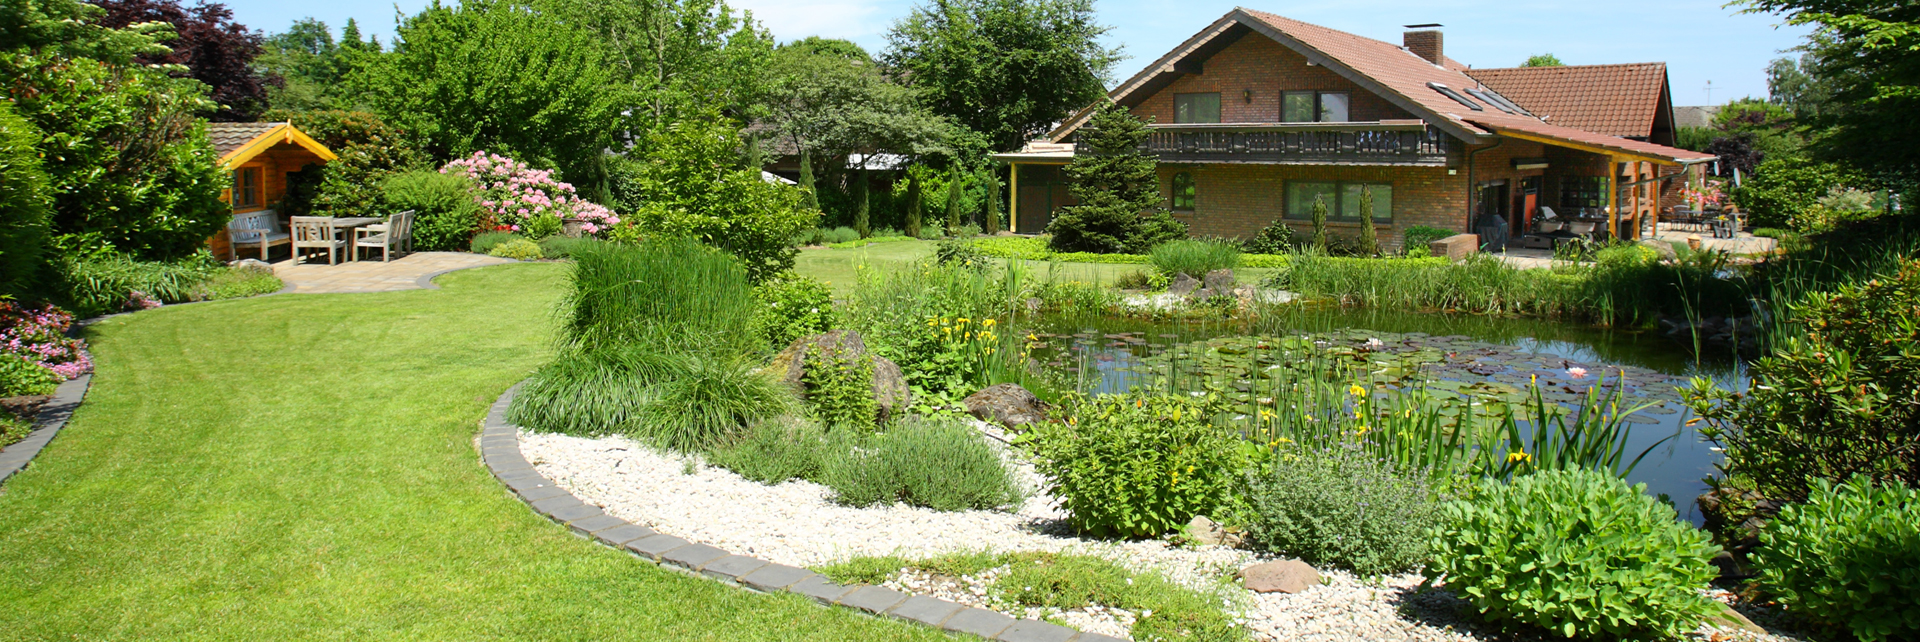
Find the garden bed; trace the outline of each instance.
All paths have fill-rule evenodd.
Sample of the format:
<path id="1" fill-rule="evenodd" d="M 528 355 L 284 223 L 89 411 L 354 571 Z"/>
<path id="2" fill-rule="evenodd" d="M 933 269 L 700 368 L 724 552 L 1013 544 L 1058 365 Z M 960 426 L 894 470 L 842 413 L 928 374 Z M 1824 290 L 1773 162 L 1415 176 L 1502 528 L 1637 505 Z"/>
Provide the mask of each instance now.
<path id="1" fill-rule="evenodd" d="M 1215 598 L 1229 618 L 1255 640 L 1442 640 L 1513 639 L 1466 622 L 1463 602 L 1443 589 L 1422 590 L 1419 572 L 1364 578 L 1338 570 L 1321 569 L 1322 584 L 1297 594 L 1251 592 L 1232 578 L 1240 568 L 1271 559 L 1262 553 L 1215 545 L 1181 545 L 1168 540 L 1102 540 L 1074 536 L 1056 499 L 1034 491 L 1018 510 L 941 512 L 899 504 L 856 508 L 833 503 L 831 488 L 800 480 L 763 486 L 692 456 L 661 451 L 622 436 L 591 438 L 522 431 L 520 449 L 536 470 L 587 504 L 600 506 L 606 513 L 668 534 L 781 564 L 824 570 L 855 560 L 918 560 L 958 554 L 1040 552 L 1094 556 L 1136 572 L 1156 573 L 1174 584 Z M 1092 632 L 1127 638 L 1129 623 L 1141 614 L 1096 606 L 1076 609 L 1024 608 L 993 599 L 988 588 L 993 570 L 954 577 L 913 568 L 901 561 L 902 568 L 885 573 L 885 587 L 999 611 L 1015 618 L 1043 618 Z M 1042 482 L 1032 466 L 1014 458 L 1015 475 L 1030 492 Z M 1729 639 L 1730 630 L 1702 628 L 1695 638 Z"/>

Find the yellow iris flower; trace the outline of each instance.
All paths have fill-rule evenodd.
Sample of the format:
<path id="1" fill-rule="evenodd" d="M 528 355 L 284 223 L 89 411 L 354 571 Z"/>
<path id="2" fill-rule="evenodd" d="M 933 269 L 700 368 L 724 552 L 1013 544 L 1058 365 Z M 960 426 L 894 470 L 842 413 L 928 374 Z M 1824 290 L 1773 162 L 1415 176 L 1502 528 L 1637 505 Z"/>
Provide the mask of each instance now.
<path id="1" fill-rule="evenodd" d="M 1357 397 L 1362 396 L 1366 394 L 1366 389 L 1356 384 L 1351 386 L 1349 390 L 1350 394 Z"/>

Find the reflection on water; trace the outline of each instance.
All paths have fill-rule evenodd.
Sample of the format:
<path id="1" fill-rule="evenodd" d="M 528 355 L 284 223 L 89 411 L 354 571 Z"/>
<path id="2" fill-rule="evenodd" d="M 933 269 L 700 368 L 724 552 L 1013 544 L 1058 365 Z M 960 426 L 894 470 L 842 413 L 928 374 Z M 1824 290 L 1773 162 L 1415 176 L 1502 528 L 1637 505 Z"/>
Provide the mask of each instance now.
<path id="1" fill-rule="evenodd" d="M 1663 386 L 1683 385 L 1688 377 L 1706 377 L 1729 389 L 1742 390 L 1748 385 L 1743 363 L 1730 353 L 1692 354 L 1688 346 L 1655 333 L 1622 331 L 1534 319 L 1417 313 L 1320 307 L 1282 306 L 1253 320 L 1157 321 L 1086 316 L 1044 318 L 1033 326 L 1033 332 L 1057 335 L 1074 346 L 1073 355 L 1036 352 L 1035 357 L 1053 361 L 1094 392 L 1123 392 L 1147 379 L 1138 370 L 1147 359 L 1178 344 L 1239 335 L 1287 336 L 1305 333 L 1371 331 L 1393 340 L 1399 335 L 1442 337 L 1500 346 L 1501 358 L 1530 367 L 1550 368 L 1561 360 L 1585 366 L 1612 366 L 1669 376 L 1653 377 Z M 1629 433 L 1629 457 L 1672 435 L 1679 434 L 1652 450 L 1627 479 L 1647 485 L 1647 493 L 1667 495 L 1684 518 L 1701 522 L 1693 498 L 1707 489 L 1701 479 L 1712 474 L 1720 456 L 1685 423 L 1690 414 L 1662 390 L 1663 405 L 1641 414 Z"/>

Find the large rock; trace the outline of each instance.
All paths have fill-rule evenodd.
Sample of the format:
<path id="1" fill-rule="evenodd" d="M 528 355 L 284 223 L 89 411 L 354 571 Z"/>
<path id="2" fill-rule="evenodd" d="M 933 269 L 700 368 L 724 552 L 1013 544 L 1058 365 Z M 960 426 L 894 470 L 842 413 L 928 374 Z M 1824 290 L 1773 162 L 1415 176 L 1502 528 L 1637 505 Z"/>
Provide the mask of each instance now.
<path id="1" fill-rule="evenodd" d="M 963 402 L 969 413 L 982 420 L 994 422 L 1010 428 L 1046 420 L 1052 406 L 1040 400 L 1031 392 L 1016 384 L 1006 383 L 988 387 L 965 398 Z"/>
<path id="2" fill-rule="evenodd" d="M 1668 242 L 1650 239 L 1645 239 L 1638 242 L 1643 246 L 1653 250 L 1658 256 L 1661 261 L 1677 261 L 1678 257 L 1674 247 Z"/>
<path id="3" fill-rule="evenodd" d="M 1191 276 L 1184 273 L 1177 273 L 1169 284 L 1167 289 L 1167 293 L 1178 296 L 1187 296 L 1201 286 L 1201 281 Z"/>
<path id="4" fill-rule="evenodd" d="M 1232 291 L 1237 284 L 1233 269 L 1220 269 L 1208 272 L 1203 279 L 1204 287 L 1220 296 Z"/>
<path id="5" fill-rule="evenodd" d="M 899 367 L 888 359 L 869 353 L 861 336 L 855 331 L 836 330 L 822 334 L 798 339 L 777 355 L 769 366 L 770 371 L 803 398 L 807 393 L 805 378 L 811 355 L 817 346 L 824 352 L 839 355 L 843 358 L 868 359 L 873 365 L 873 393 L 879 409 L 877 420 L 884 421 L 898 415 L 911 405 L 911 392 Z"/>
<path id="6" fill-rule="evenodd" d="M 1186 536 L 1198 545 L 1219 545 L 1233 547 L 1237 547 L 1244 543 L 1244 534 L 1228 530 L 1219 524 L 1204 516 L 1195 516 L 1185 528 Z"/>
<path id="7" fill-rule="evenodd" d="M 1247 590 L 1263 593 L 1274 592 L 1298 593 L 1321 583 L 1321 578 L 1317 571 L 1309 565 L 1297 559 L 1289 559 L 1250 566 L 1241 570 L 1239 574 Z"/>

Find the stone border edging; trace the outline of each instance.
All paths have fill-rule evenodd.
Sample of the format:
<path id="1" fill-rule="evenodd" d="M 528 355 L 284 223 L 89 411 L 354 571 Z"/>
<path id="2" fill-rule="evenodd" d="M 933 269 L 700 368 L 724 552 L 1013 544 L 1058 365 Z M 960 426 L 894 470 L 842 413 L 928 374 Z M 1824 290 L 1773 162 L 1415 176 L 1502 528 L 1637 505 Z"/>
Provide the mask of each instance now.
<path id="1" fill-rule="evenodd" d="M 90 389 L 92 374 L 90 372 L 58 385 L 52 399 L 39 409 L 34 421 L 36 428 L 24 439 L 0 450 L 0 484 L 27 466 L 67 423 Z"/>
<path id="2" fill-rule="evenodd" d="M 676 571 L 766 593 L 785 592 L 804 596 L 826 605 L 835 605 L 1001 642 L 1125 642 L 1117 638 L 1030 619 L 1016 620 L 1002 613 L 925 596 L 912 595 L 873 585 L 839 585 L 810 570 L 773 563 L 665 534 L 604 513 L 600 508 L 587 504 L 536 471 L 520 451 L 517 427 L 505 421 L 505 412 L 524 382 L 507 389 L 488 410 L 480 437 L 481 454 L 489 471 L 515 495 L 538 513 L 570 528 L 575 534 Z"/>

